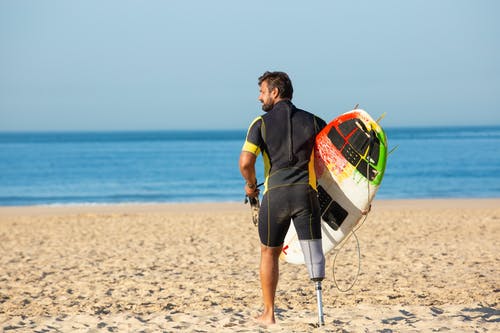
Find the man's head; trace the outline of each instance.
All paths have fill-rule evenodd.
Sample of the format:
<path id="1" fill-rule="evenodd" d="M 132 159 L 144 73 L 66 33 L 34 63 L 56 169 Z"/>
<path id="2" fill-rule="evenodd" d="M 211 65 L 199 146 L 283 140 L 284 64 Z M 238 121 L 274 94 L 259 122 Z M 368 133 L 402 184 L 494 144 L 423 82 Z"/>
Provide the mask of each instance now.
<path id="1" fill-rule="evenodd" d="M 263 104 L 261 108 L 265 111 L 270 111 L 277 102 L 284 99 L 287 99 L 291 100 L 293 96 L 293 87 L 290 79 L 286 73 L 282 72 L 272 72 L 266 71 L 258 80 L 259 85 L 260 89 L 259 101 Z"/>

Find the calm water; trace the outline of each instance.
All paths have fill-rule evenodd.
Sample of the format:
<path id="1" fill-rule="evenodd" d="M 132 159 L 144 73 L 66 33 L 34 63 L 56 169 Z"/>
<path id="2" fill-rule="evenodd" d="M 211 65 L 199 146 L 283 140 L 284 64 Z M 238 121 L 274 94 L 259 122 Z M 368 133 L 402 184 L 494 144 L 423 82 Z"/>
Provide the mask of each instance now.
<path id="1" fill-rule="evenodd" d="M 66 204 L 71 203 L 174 202 L 219 201 L 243 201 L 243 182 L 239 173 L 237 162 L 246 131 L 167 131 L 162 132 L 56 133 L 0 133 L 0 205 Z M 385 178 L 376 198 L 419 198 L 500 197 L 500 127 L 461 127 L 457 128 L 392 128 L 386 129 L 390 147 L 400 146 L 389 158 Z M 259 179 L 262 179 L 262 161 L 258 159 Z"/>

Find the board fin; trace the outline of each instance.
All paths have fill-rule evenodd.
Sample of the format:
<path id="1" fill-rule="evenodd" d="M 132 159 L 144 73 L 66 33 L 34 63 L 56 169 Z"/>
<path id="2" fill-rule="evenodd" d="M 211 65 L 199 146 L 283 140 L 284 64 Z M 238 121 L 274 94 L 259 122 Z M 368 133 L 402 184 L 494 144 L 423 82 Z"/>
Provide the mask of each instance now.
<path id="1" fill-rule="evenodd" d="M 387 156 L 391 155 L 398 147 L 399 149 L 399 145 L 397 145 L 391 149 L 387 154 Z"/>
<path id="2" fill-rule="evenodd" d="M 378 125 L 380 121 L 385 118 L 386 114 L 386 112 L 384 112 L 376 121 L 376 122 Z"/>

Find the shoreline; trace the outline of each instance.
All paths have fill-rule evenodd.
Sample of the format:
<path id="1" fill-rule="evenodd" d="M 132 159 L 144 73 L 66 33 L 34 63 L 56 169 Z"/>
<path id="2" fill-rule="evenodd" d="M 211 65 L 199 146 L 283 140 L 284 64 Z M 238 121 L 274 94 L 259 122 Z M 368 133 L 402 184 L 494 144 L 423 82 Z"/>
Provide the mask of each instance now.
<path id="1" fill-rule="evenodd" d="M 102 214 L 118 212 L 131 214 L 142 213 L 172 213 L 189 211 L 190 212 L 230 212 L 245 211 L 249 210 L 249 205 L 242 202 L 226 201 L 228 202 L 189 202 L 167 203 L 125 203 L 85 204 L 71 204 L 12 206 L 0 206 L 0 217 L 5 216 L 61 215 L 87 213 Z M 500 207 L 500 198 L 441 198 L 429 199 L 375 199 L 372 204 L 372 210 L 412 209 L 429 209 L 433 210 L 461 208 L 462 209 L 475 209 Z"/>

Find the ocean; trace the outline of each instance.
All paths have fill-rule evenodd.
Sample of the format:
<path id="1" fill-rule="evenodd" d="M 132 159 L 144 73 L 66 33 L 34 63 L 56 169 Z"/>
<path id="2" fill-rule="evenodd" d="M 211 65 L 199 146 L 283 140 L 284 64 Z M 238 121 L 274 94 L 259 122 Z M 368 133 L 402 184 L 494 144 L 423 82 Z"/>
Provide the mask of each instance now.
<path id="1" fill-rule="evenodd" d="M 244 201 L 243 182 L 238 169 L 238 159 L 246 132 L 242 130 L 228 131 L 177 131 L 109 132 L 0 133 L 0 206 L 80 204 L 188 202 L 219 202 Z M 384 179 L 377 195 L 381 199 L 438 198 L 477 198 L 500 197 L 500 126 L 480 127 L 386 128 L 390 149 L 397 147 L 389 157 Z M 259 180 L 263 180 L 262 161 L 259 157 L 257 167 Z"/>

